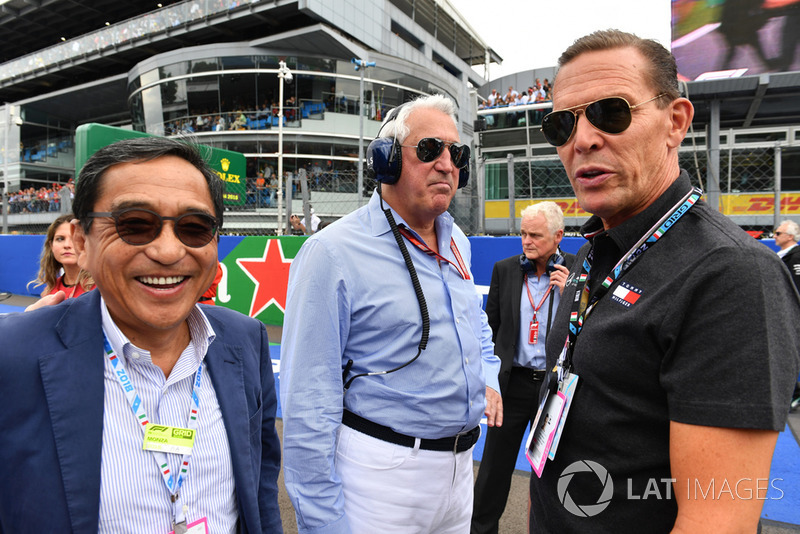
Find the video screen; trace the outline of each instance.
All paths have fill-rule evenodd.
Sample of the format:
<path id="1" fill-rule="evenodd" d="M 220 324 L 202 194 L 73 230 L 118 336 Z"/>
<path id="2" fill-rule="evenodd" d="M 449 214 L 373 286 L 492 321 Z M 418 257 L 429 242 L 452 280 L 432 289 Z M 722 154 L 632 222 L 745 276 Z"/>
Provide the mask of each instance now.
<path id="1" fill-rule="evenodd" d="M 800 0 L 672 0 L 672 52 L 677 61 L 679 76 L 684 81 L 749 76 L 772 72 L 800 71 L 800 59 L 797 48 L 800 43 Z"/>

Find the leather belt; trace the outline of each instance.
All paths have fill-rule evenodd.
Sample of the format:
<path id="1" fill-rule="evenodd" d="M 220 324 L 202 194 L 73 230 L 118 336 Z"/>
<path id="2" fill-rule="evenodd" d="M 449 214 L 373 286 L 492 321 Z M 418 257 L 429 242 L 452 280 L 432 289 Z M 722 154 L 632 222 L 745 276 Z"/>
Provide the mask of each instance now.
<path id="1" fill-rule="evenodd" d="M 528 368 L 527 367 L 513 366 L 512 370 L 523 374 L 529 379 L 534 382 L 542 382 L 546 374 L 546 370 L 542 369 L 541 370 Z"/>
<path id="2" fill-rule="evenodd" d="M 344 410 L 342 421 L 344 425 L 377 439 L 398 445 L 413 448 L 415 443 L 414 437 L 396 432 L 390 428 L 370 421 L 348 410 Z M 438 451 L 453 451 L 454 453 L 467 451 L 477 442 L 480 435 L 480 427 L 476 426 L 472 430 L 449 437 L 434 439 L 421 439 L 420 449 Z"/>

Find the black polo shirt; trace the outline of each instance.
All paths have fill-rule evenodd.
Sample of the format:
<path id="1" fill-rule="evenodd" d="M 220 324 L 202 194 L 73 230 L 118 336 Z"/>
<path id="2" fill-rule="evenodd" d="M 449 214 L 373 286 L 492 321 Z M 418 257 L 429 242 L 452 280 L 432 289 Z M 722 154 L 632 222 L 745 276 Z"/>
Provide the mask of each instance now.
<path id="1" fill-rule="evenodd" d="M 670 532 L 678 509 L 670 485 L 669 421 L 708 426 L 784 430 L 788 404 L 800 365 L 800 336 L 796 327 L 800 320 L 800 305 L 790 277 L 775 253 L 700 200 L 625 272 L 595 305 L 575 343 L 574 371 L 581 379 L 554 460 L 547 461 L 542 478 L 531 477 L 531 532 Z M 579 252 L 572 273 L 579 269 L 591 246 L 595 248 L 590 283 L 593 292 L 615 264 L 653 225 L 691 190 L 689 176 L 683 171 L 666 192 L 643 212 L 605 232 L 599 218 L 591 217 L 582 230 L 586 236 L 599 231 Z M 576 283 L 567 285 L 547 343 L 547 362 L 552 369 L 566 339 L 570 307 L 575 295 Z M 610 479 L 614 493 L 602 493 Z M 622 299 L 620 286 L 633 294 Z"/>

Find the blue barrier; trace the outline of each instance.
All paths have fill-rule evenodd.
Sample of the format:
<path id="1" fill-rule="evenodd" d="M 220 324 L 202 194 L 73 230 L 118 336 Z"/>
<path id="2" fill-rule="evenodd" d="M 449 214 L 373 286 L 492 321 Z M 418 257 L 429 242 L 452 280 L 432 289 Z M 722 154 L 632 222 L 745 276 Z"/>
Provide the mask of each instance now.
<path id="1" fill-rule="evenodd" d="M 9 292 L 22 295 L 32 295 L 25 285 L 35 277 L 38 270 L 39 258 L 44 239 L 44 235 L 0 235 L 0 292 Z M 472 250 L 472 262 L 471 267 L 477 286 L 489 286 L 494 263 L 504 258 L 521 253 L 521 245 L 519 236 L 477 236 L 469 238 Z M 239 236 L 222 236 L 219 245 L 219 259 L 224 259 L 245 237 Z M 565 237 L 560 245 L 565 252 L 575 253 L 586 241 L 581 237 Z M 772 239 L 760 241 L 773 250 L 777 250 Z"/>

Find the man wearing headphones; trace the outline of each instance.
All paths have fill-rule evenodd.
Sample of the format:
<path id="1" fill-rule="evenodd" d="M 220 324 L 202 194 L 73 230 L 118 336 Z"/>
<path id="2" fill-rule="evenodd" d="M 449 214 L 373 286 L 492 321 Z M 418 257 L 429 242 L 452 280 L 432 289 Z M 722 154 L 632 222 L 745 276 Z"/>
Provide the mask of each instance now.
<path id="1" fill-rule="evenodd" d="M 501 361 L 499 380 L 503 400 L 504 418 L 502 427 L 489 428 L 476 482 L 471 532 L 475 534 L 497 533 L 499 520 L 504 511 L 519 450 L 525 431 L 536 416 L 540 389 L 545 373 L 545 344 L 574 256 L 561 253 L 559 247 L 564 231 L 564 220 L 561 208 L 551 200 L 530 205 L 522 210 L 520 230 L 523 253 L 499 261 L 494 265 L 486 308 L 489 324 L 492 329 L 496 352 Z"/>
<path id="2" fill-rule="evenodd" d="M 790 220 L 785 220 L 778 226 L 774 232 L 775 243 L 780 249 L 777 253 L 789 270 L 796 287 L 800 292 L 800 246 L 797 244 L 800 239 L 800 225 L 794 221 Z"/>
<path id="3" fill-rule="evenodd" d="M 391 111 L 367 153 L 368 168 L 379 184 L 368 205 L 349 214 L 307 240 L 291 265 L 282 346 L 281 395 L 284 429 L 285 483 L 296 512 L 299 533 L 467 533 L 472 510 L 472 448 L 480 433 L 479 423 L 485 413 L 490 427 L 503 423 L 497 375 L 500 363 L 493 351 L 490 330 L 469 268 L 471 253 L 468 240 L 446 211 L 457 190 L 468 182 L 469 148 L 459 143 L 455 103 L 442 95 L 420 97 Z"/>

